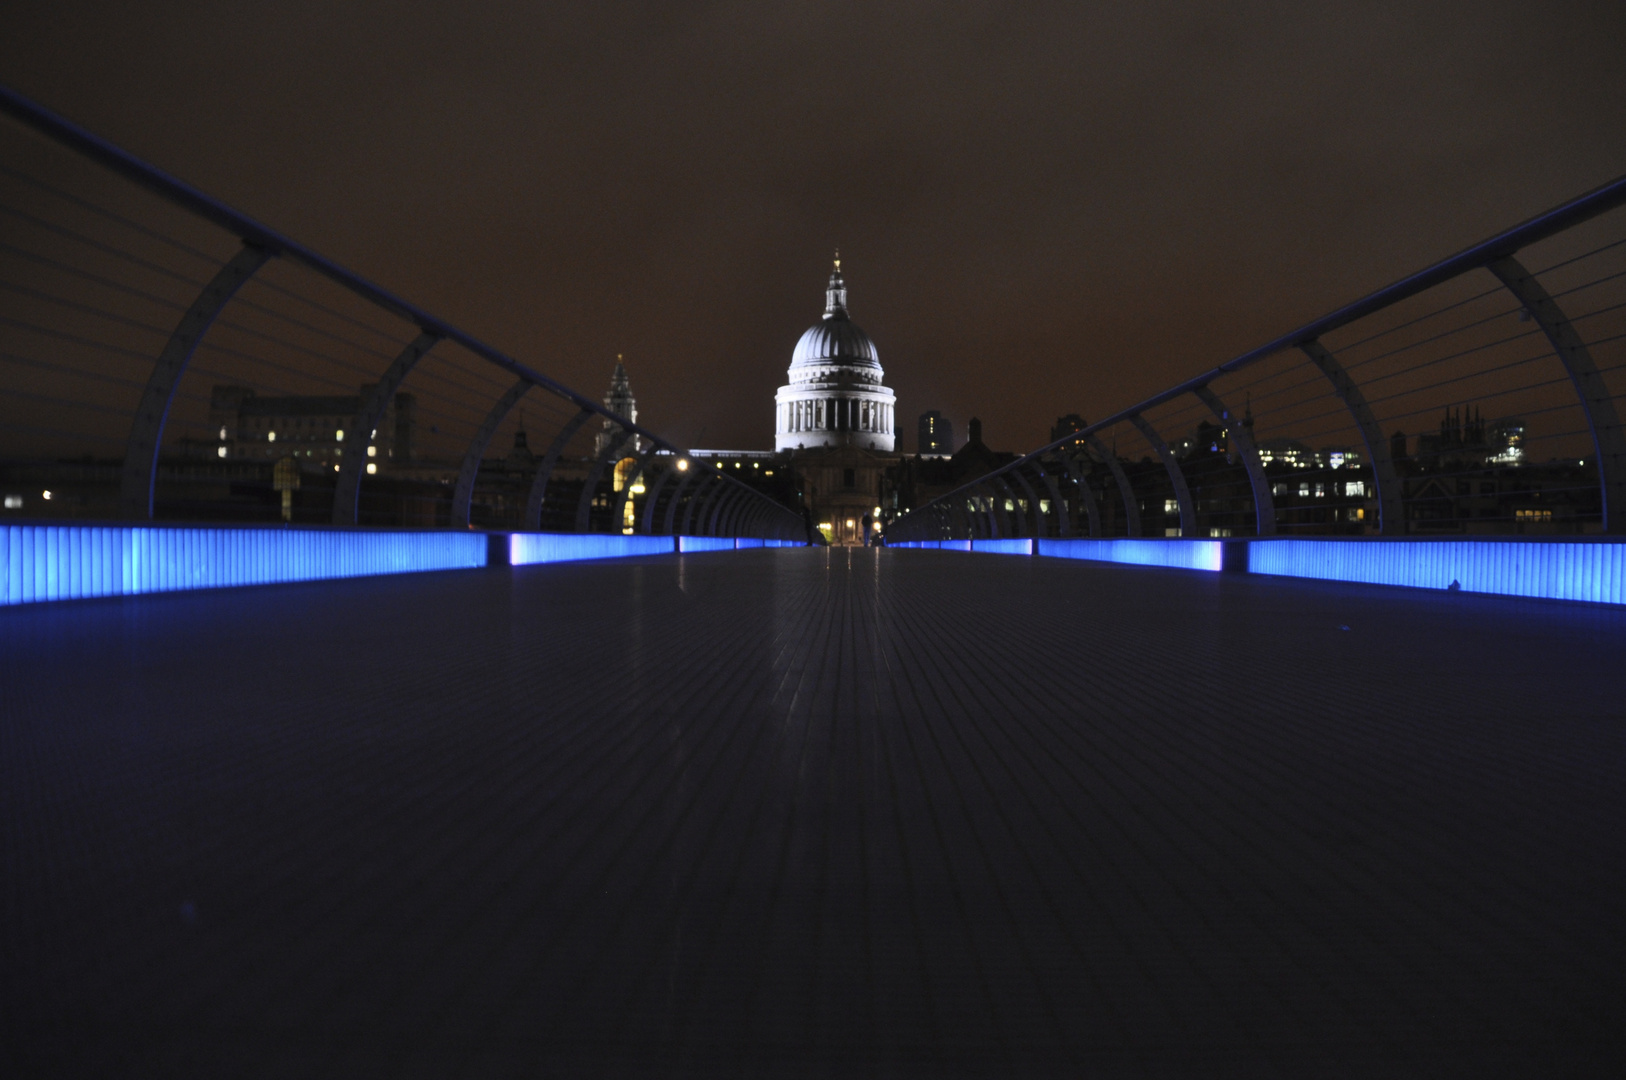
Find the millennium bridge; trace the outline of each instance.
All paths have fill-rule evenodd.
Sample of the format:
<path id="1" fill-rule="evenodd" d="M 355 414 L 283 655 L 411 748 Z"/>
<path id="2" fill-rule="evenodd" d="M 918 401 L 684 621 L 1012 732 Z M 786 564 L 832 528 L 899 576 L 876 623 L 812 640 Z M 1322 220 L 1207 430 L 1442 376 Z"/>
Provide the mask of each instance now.
<path id="1" fill-rule="evenodd" d="M 966 481 L 928 483 L 886 523 L 884 547 L 825 547 L 763 477 L 734 475 L 8 90 L 0 139 L 0 829 L 4 895 L 0 1067 L 6 1076 L 577 1075 L 1003 1076 L 1614 1075 L 1626 1060 L 1626 435 L 1626 179 L 1597 189 L 1242 355 Z"/>

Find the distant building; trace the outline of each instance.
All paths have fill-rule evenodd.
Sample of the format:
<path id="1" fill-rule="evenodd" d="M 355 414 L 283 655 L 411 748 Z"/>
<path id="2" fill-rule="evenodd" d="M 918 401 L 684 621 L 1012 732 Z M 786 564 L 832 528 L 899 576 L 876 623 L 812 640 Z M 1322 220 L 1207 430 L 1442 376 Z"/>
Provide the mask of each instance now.
<path id="1" fill-rule="evenodd" d="M 1076 413 L 1069 413 L 1057 419 L 1051 430 L 1050 441 L 1056 442 L 1075 432 L 1083 430 L 1088 425 L 1083 417 Z"/>
<path id="2" fill-rule="evenodd" d="M 845 447 L 888 453 L 895 449 L 895 394 L 882 383 L 884 375 L 872 340 L 848 317 L 847 292 L 838 256 L 827 286 L 825 316 L 802 335 L 794 349 L 786 385 L 780 387 L 776 396 L 775 447 L 777 451 Z"/>
<path id="3" fill-rule="evenodd" d="M 935 409 L 922 414 L 918 421 L 917 452 L 922 455 L 951 455 L 954 451 L 954 439 L 952 422 Z"/>
<path id="4" fill-rule="evenodd" d="M 217 385 L 210 396 L 210 425 L 217 435 L 215 457 L 226 460 L 271 461 L 291 457 L 303 467 L 330 464 L 336 469 L 347 440 L 367 437 L 369 465 L 411 461 L 416 417 L 416 399 L 409 393 L 395 393 L 376 429 L 362 436 L 355 430 L 363 398 L 372 392 L 373 385 L 364 385 L 356 396 L 260 396 L 254 389 L 236 385 Z"/>
<path id="5" fill-rule="evenodd" d="M 602 401 L 608 410 L 631 424 L 637 424 L 636 399 L 632 392 L 622 356 L 618 354 L 609 389 Z M 623 438 L 626 428 L 606 418 L 595 440 L 595 457 L 601 456 Z M 635 437 L 621 447 L 621 456 L 635 456 L 639 451 L 642 440 Z"/>

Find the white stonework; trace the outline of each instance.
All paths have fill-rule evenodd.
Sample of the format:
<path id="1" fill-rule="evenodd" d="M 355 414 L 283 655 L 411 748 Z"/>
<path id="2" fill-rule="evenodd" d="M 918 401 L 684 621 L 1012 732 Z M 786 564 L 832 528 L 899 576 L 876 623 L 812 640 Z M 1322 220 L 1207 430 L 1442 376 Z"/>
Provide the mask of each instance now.
<path id="1" fill-rule="evenodd" d="M 847 293 L 838 257 L 827 288 L 827 306 L 823 319 L 803 334 L 793 353 L 786 384 L 776 394 L 775 450 L 853 447 L 884 452 L 892 452 L 895 444 L 895 400 L 893 392 L 882 384 L 883 374 L 872 340 L 847 316 Z"/>

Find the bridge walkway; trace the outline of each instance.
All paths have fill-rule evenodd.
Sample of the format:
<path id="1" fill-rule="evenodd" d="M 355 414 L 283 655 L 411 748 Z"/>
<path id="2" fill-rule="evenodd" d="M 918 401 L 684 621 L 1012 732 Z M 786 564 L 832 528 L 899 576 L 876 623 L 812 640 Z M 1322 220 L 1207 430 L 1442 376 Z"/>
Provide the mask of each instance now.
<path id="1" fill-rule="evenodd" d="M 0 609 L 0 802 L 4 895 L 0 1072 L 22 1075 L 1514 1075 L 1607 1073 L 1626 1057 L 1626 698 L 1626 611 L 1579 605 L 945 552 L 763 550 L 357 580 Z"/>

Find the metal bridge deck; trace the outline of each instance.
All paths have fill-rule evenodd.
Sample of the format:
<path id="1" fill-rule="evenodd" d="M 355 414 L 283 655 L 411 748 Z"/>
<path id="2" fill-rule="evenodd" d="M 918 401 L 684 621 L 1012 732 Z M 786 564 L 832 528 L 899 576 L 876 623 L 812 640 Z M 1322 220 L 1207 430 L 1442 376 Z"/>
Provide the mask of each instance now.
<path id="1" fill-rule="evenodd" d="M 727 553 L 150 597 L 0 611 L 0 824 L 4 831 L 0 1071 L 9 1076 L 651 1075 L 1512 1075 L 1608 1073 L 1626 1059 L 1626 679 L 1626 613 L 1582 606 L 955 553 L 784 550 Z"/>

